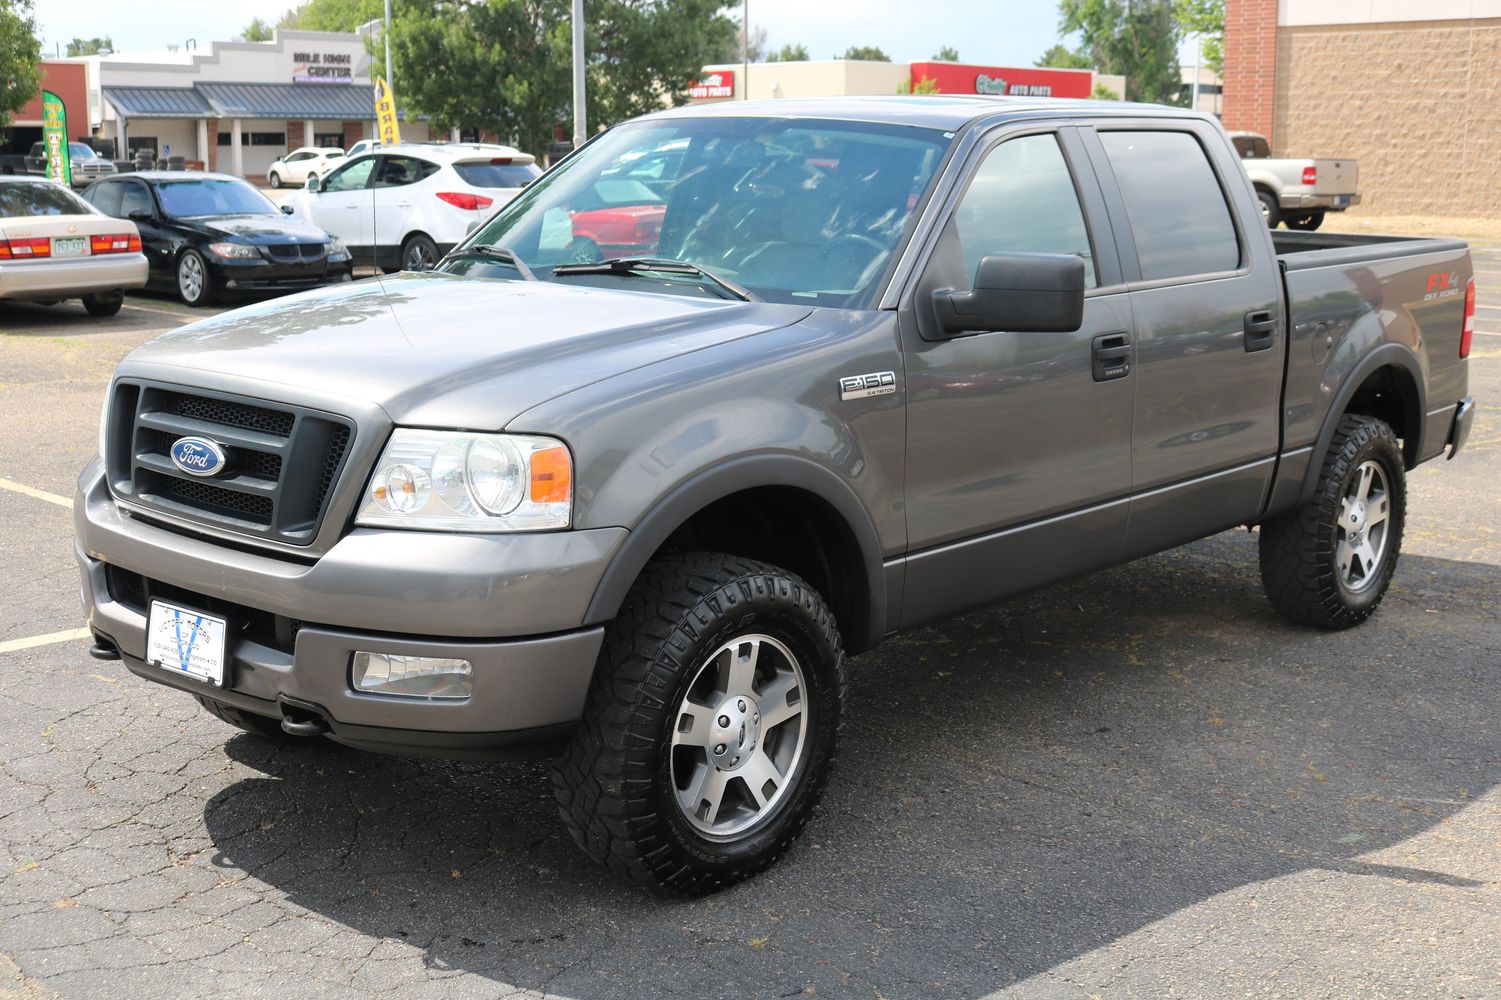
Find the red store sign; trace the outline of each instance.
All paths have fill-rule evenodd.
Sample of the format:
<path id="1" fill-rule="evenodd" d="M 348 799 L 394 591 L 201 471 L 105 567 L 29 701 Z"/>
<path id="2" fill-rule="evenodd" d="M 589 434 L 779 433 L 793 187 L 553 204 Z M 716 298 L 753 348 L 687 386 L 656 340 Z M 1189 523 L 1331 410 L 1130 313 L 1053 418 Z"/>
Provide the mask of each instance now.
<path id="1" fill-rule="evenodd" d="M 717 98 L 729 98 L 734 97 L 734 71 L 715 71 L 708 73 L 690 87 L 688 93 L 689 97 L 694 99 Z"/>
<path id="2" fill-rule="evenodd" d="M 1091 96 L 1093 85 L 1093 72 L 1088 70 L 1072 70 L 983 66 L 940 62 L 913 62 L 910 67 L 912 86 L 915 91 L 924 79 L 935 81 L 941 93 L 1073 98 L 1087 98 Z"/>

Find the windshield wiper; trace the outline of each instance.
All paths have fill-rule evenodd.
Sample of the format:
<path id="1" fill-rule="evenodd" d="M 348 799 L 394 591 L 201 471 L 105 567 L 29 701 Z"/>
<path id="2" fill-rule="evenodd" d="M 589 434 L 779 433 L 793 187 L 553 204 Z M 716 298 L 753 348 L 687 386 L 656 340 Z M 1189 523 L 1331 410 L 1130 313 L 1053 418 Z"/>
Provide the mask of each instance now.
<path id="1" fill-rule="evenodd" d="M 552 267 L 553 275 L 588 274 L 626 274 L 644 271 L 693 275 L 701 278 L 742 301 L 755 301 L 757 297 L 740 285 L 713 273 L 692 262 L 665 258 L 647 257 L 615 257 L 594 262 L 562 264 Z"/>
<path id="2" fill-rule="evenodd" d="M 511 249 L 496 245 L 478 244 L 449 252 L 449 259 L 471 256 L 488 258 L 511 264 L 522 276 L 525 280 L 532 281 L 540 280 L 519 256 Z"/>

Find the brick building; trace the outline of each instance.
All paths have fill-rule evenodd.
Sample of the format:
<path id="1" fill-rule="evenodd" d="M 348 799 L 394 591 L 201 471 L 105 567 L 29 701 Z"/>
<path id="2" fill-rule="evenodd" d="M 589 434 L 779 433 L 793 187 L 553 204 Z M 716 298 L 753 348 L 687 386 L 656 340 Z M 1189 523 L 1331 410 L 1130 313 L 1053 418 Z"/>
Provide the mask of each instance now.
<path id="1" fill-rule="evenodd" d="M 1226 128 L 1258 131 L 1268 135 L 1275 155 L 1357 157 L 1365 213 L 1451 216 L 1493 214 L 1501 188 L 1501 0 L 1226 0 L 1223 118 Z"/>

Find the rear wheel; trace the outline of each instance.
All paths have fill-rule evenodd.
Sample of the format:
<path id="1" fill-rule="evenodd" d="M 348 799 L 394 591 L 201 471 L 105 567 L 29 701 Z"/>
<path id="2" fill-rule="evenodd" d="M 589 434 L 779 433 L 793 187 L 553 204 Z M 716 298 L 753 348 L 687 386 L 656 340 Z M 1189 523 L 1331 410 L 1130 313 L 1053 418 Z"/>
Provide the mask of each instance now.
<path id="1" fill-rule="evenodd" d="M 86 296 L 82 300 L 85 308 L 91 316 L 100 317 L 108 317 L 116 315 L 122 309 L 124 294 L 123 290 L 118 289 L 112 291 Z"/>
<path id="2" fill-rule="evenodd" d="M 1286 219 L 1286 224 L 1288 228 L 1293 230 L 1312 231 L 1319 229 L 1325 219 L 1325 211 L 1316 211 L 1295 216 L 1291 216 Z"/>
<path id="3" fill-rule="evenodd" d="M 436 243 L 426 235 L 418 233 L 408 238 L 403 245 L 401 253 L 401 269 L 407 271 L 423 271 L 430 270 L 436 265 L 438 258 Z"/>
<path id="4" fill-rule="evenodd" d="M 1347 628 L 1361 623 L 1377 608 L 1389 585 L 1400 552 L 1405 516 L 1405 472 L 1395 435 L 1386 423 L 1364 415 L 1344 415 L 1327 451 L 1314 498 L 1300 508 L 1261 525 L 1259 547 L 1262 581 L 1269 600 L 1283 615 L 1296 622 L 1333 629 Z"/>
<path id="5" fill-rule="evenodd" d="M 1282 220 L 1282 212 L 1276 196 L 1270 192 L 1258 189 L 1257 196 L 1261 206 L 1262 217 L 1266 222 L 1269 229 L 1275 229 Z"/>
<path id="6" fill-rule="evenodd" d="M 553 783 L 564 821 L 575 839 L 592 858 L 656 891 L 698 895 L 725 887 L 769 867 L 786 849 L 810 818 L 832 766 L 842 716 L 845 664 L 838 628 L 819 594 L 796 576 L 767 564 L 720 554 L 699 553 L 660 559 L 645 570 L 607 634 L 579 730 L 554 769 Z"/>

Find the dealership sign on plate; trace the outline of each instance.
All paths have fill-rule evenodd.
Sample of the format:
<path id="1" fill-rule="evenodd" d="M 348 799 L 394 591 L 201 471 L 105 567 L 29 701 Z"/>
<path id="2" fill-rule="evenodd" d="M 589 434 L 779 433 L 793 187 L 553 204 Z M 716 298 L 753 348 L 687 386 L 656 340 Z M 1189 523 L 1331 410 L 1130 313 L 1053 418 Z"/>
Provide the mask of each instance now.
<path id="1" fill-rule="evenodd" d="M 709 98 L 729 98 L 734 96 L 734 71 L 716 71 L 707 74 L 689 88 L 688 94 L 690 98 L 700 99 Z"/>

